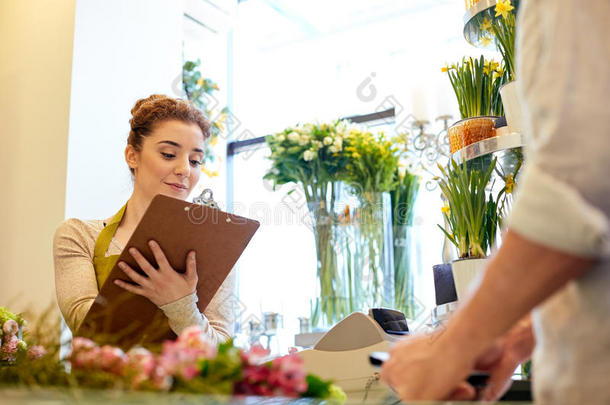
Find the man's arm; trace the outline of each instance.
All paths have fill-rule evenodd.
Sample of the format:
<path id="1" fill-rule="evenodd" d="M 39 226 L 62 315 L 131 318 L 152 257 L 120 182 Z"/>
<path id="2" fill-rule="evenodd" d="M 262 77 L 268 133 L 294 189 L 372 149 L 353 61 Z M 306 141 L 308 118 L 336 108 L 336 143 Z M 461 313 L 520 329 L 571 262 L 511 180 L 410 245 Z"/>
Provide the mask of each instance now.
<path id="1" fill-rule="evenodd" d="M 382 379 L 390 384 L 403 400 L 423 399 L 427 400 L 457 398 L 466 399 L 468 394 L 463 388 L 464 381 L 484 353 L 520 319 L 533 308 L 573 279 L 583 274 L 594 263 L 593 259 L 567 254 L 530 241 L 509 230 L 503 240 L 503 245 L 492 259 L 481 284 L 473 295 L 468 297 L 450 320 L 446 329 L 430 337 L 415 337 L 404 340 L 392 348 L 391 356 L 382 369 Z"/>
<path id="2" fill-rule="evenodd" d="M 592 258 L 581 257 L 555 250 L 525 239 L 510 229 L 504 238 L 502 247 L 491 260 L 486 273 L 476 293 L 469 298 L 451 319 L 445 332 L 439 339 L 439 343 L 445 344 L 460 351 L 467 350 L 469 357 L 475 358 L 491 345 L 496 338 L 502 335 L 531 310 L 571 280 L 580 276 L 588 270 L 594 262 Z"/>

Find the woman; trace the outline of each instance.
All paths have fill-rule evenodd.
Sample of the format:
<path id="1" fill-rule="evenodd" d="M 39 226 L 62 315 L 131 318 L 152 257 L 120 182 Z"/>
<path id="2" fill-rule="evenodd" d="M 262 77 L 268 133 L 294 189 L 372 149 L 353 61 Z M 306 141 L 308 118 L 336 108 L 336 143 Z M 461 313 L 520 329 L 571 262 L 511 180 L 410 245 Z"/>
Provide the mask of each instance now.
<path id="1" fill-rule="evenodd" d="M 134 183 L 133 193 L 123 208 L 110 219 L 86 221 L 77 219 L 68 219 L 59 226 L 54 237 L 54 255 L 56 290 L 59 306 L 68 325 L 73 332 L 77 331 L 119 255 L 131 236 L 154 196 L 161 194 L 184 200 L 196 185 L 201 174 L 205 138 L 209 137 L 209 124 L 201 113 L 189 102 L 160 95 L 154 95 L 137 101 L 132 110 L 131 127 L 125 151 L 125 160 L 132 174 Z M 195 252 L 189 252 L 185 274 L 177 273 L 165 259 L 162 248 L 152 240 L 150 246 L 160 267 L 155 270 L 135 248 L 129 252 L 147 275 L 143 277 L 122 261 L 118 265 L 136 285 L 116 280 L 116 284 L 126 290 L 147 298 L 164 312 L 168 319 L 170 328 L 177 334 L 190 325 L 200 325 L 211 342 L 218 343 L 231 338 L 234 283 L 232 275 L 227 278 L 203 313 L 198 311 L 196 290 L 197 278 Z"/>

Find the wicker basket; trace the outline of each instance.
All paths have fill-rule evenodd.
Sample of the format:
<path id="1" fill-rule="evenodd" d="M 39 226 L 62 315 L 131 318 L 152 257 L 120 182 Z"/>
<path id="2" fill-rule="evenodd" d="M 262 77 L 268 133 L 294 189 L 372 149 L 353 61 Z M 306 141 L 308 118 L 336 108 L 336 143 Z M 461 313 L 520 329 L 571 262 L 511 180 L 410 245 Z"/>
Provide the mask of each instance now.
<path id="1" fill-rule="evenodd" d="M 452 154 L 461 149 L 471 144 L 496 136 L 495 129 L 495 121 L 500 117 L 488 116 L 476 117 L 464 119 L 457 122 L 448 129 L 448 134 L 450 146 L 450 151 Z"/>

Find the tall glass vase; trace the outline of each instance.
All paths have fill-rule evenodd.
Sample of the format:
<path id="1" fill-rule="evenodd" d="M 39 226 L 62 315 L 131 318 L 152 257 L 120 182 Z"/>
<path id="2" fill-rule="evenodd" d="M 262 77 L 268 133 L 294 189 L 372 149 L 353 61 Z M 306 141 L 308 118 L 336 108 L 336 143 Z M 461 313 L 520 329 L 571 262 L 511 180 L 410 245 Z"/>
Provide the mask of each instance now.
<path id="1" fill-rule="evenodd" d="M 384 306 L 392 307 L 394 300 L 394 273 L 392 243 L 391 206 L 389 194 L 385 193 L 364 192 L 357 195 L 357 206 L 353 208 L 350 228 L 351 242 L 343 245 L 348 250 L 345 255 L 346 268 L 344 272 L 350 281 L 348 285 L 350 290 L 349 296 L 352 310 L 366 311 L 370 308 Z"/>
<path id="2" fill-rule="evenodd" d="M 414 280 L 413 251 L 413 225 L 393 225 L 393 241 L 395 293 L 395 299 L 393 308 L 403 312 L 408 319 L 416 319 L 419 309 L 414 294 Z"/>
<path id="3" fill-rule="evenodd" d="M 338 216 L 336 212 L 336 196 L 338 187 L 337 183 L 329 183 L 327 187 L 319 188 L 308 197 L 308 206 L 311 218 L 316 250 L 316 265 L 317 287 L 315 297 L 312 301 L 311 314 L 311 324 L 315 327 L 330 327 L 351 313 L 348 303 L 347 293 L 344 283 L 344 279 L 340 273 L 341 249 L 337 249 L 337 245 L 342 243 L 341 233 L 338 227 Z"/>

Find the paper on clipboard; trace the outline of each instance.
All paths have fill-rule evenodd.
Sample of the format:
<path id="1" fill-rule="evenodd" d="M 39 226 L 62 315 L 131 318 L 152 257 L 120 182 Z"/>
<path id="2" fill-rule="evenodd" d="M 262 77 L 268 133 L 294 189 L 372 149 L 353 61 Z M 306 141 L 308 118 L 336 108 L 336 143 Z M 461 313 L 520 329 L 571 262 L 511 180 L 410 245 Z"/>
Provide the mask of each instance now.
<path id="1" fill-rule="evenodd" d="M 122 252 L 117 262 L 123 261 L 136 270 L 140 268 L 128 252 L 131 247 L 137 248 L 152 265 L 157 264 L 147 242 L 152 239 L 158 242 L 172 267 L 183 273 L 186 266 L 186 258 L 189 251 L 196 250 L 198 280 L 197 289 L 199 311 L 203 312 L 233 267 L 260 225 L 257 221 L 224 212 L 201 204 L 192 203 L 158 194 L 152 201 Z M 115 279 L 132 282 L 116 264 L 103 285 L 94 303 L 88 312 L 76 335 L 93 338 L 96 342 L 116 344 L 125 348 L 136 344 L 149 345 L 159 343 L 166 339 L 175 337 L 168 324 L 167 319 L 161 310 L 146 298 L 126 291 L 114 284 Z"/>

